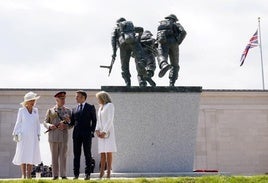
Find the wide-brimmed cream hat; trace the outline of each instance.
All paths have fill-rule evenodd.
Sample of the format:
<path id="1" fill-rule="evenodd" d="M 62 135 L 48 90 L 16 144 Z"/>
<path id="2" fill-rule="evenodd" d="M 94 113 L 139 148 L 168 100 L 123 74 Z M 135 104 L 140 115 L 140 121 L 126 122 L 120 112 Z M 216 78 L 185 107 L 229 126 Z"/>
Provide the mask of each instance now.
<path id="1" fill-rule="evenodd" d="M 36 100 L 40 98 L 40 96 L 37 96 L 37 94 L 33 92 L 29 91 L 31 92 L 26 93 L 24 97 L 24 101 L 19 104 L 24 105 L 27 101 Z"/>

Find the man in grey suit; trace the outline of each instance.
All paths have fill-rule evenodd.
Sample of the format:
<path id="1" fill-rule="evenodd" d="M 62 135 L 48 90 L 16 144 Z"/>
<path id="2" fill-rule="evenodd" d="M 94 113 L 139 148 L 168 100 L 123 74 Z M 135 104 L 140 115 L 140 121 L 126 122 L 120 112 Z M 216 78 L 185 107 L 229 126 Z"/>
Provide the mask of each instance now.
<path id="1" fill-rule="evenodd" d="M 59 172 L 62 179 L 67 179 L 66 174 L 66 164 L 68 136 L 68 123 L 70 123 L 71 114 L 71 110 L 65 107 L 65 103 L 66 93 L 65 91 L 61 91 L 59 92 L 58 92 L 54 95 L 56 103 L 57 104 L 53 107 L 47 110 L 46 117 L 44 122 L 44 126 L 49 130 L 45 131 L 48 132 L 48 139 L 51 151 L 52 159 L 52 170 L 53 180 L 57 180 L 59 176 Z"/>

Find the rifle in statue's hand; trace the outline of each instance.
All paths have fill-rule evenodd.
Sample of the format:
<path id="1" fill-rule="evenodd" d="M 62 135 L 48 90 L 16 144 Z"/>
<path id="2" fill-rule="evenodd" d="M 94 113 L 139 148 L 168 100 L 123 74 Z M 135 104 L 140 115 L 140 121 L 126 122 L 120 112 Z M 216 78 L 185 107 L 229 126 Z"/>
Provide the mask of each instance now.
<path id="1" fill-rule="evenodd" d="M 108 78 L 110 75 L 113 67 L 114 61 L 115 63 L 116 56 L 112 55 L 112 59 L 110 65 L 111 66 L 108 66 L 100 65 L 100 68 L 105 68 L 109 69 Z"/>

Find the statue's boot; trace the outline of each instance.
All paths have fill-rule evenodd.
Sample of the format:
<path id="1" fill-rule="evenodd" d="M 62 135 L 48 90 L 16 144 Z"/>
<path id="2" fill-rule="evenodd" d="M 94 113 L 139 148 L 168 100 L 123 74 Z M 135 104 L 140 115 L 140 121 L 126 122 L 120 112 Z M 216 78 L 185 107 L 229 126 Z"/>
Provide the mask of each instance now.
<path id="1" fill-rule="evenodd" d="M 172 66 L 165 62 L 164 61 L 161 65 L 161 69 L 158 75 L 161 79 L 166 73 L 166 72 L 172 68 Z"/>
<path id="2" fill-rule="evenodd" d="M 129 72 L 130 71 L 122 71 L 121 75 L 122 73 L 122 78 L 123 78 L 127 87 L 130 87 L 131 86 L 131 82 L 130 78 L 131 76 Z"/>
<path id="3" fill-rule="evenodd" d="M 138 74 L 143 76 L 144 77 L 148 76 L 147 75 L 144 63 L 142 62 L 138 62 L 137 64 L 137 68 Z"/>
<path id="4" fill-rule="evenodd" d="M 147 76 L 145 78 L 148 83 L 153 87 L 157 86 L 156 85 L 156 83 L 152 80 L 153 72 L 151 71 L 147 71 Z"/>
<path id="5" fill-rule="evenodd" d="M 131 86 L 131 82 L 129 81 L 130 82 L 126 82 L 126 86 L 129 87 Z"/>
<path id="6" fill-rule="evenodd" d="M 146 80 L 153 88 L 154 86 L 155 88 L 156 84 L 152 79 L 153 78 L 147 77 Z"/>
<path id="7" fill-rule="evenodd" d="M 169 85 L 170 87 L 174 87 L 175 85 L 175 83 L 178 78 L 178 74 L 180 67 L 178 66 L 172 66 L 172 69 L 170 70 L 169 77 L 170 81 Z"/>
<path id="8" fill-rule="evenodd" d="M 124 78 L 126 86 L 129 87 L 131 86 L 131 82 L 130 78 Z"/>
<path id="9" fill-rule="evenodd" d="M 141 87 L 146 87 L 147 85 L 147 83 L 145 82 L 140 82 L 139 85 Z"/>
<path id="10" fill-rule="evenodd" d="M 138 78 L 139 86 L 142 87 L 146 87 L 147 85 L 146 81 L 143 76 L 139 75 L 138 74 Z"/>
<path id="11" fill-rule="evenodd" d="M 175 87 L 175 81 L 170 81 L 169 86 L 171 87 Z"/>

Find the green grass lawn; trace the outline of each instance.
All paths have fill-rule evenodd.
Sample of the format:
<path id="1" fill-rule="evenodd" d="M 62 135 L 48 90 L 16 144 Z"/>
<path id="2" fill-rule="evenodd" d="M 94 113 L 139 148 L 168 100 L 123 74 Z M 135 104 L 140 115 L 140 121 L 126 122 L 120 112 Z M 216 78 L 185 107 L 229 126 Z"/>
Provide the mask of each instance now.
<path id="1" fill-rule="evenodd" d="M 214 176 L 192 177 L 182 177 L 154 178 L 139 178 L 115 179 L 115 178 L 108 180 L 101 180 L 93 179 L 89 181 L 84 181 L 83 179 L 77 180 L 57 180 L 55 181 L 47 179 L 43 179 L 19 180 L 1 179 L 0 182 L 7 183 L 46 183 L 63 182 L 65 183 L 70 182 L 74 183 L 89 182 L 96 183 L 100 182 L 109 183 L 268 183 L 268 176 L 261 176 Z"/>

